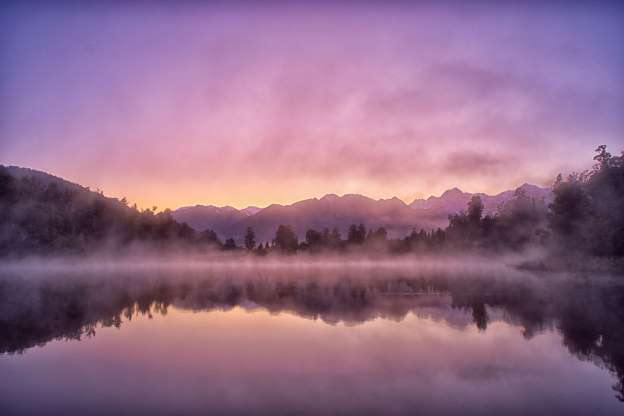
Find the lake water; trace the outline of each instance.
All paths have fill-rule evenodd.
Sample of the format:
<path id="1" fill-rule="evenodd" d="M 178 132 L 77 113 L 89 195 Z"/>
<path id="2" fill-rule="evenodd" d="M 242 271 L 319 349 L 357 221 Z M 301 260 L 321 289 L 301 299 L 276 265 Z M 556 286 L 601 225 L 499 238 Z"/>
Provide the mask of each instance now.
<path id="1" fill-rule="evenodd" d="M 0 415 L 35 414 L 185 414 L 470 414 L 530 414 L 595 415 L 624 414 L 622 398 L 624 374 L 624 280 L 611 276 L 545 275 L 497 268 L 327 267 L 261 268 L 249 266 L 242 270 L 230 267 L 218 269 L 137 268 L 130 270 L 13 270 L 0 276 Z"/>

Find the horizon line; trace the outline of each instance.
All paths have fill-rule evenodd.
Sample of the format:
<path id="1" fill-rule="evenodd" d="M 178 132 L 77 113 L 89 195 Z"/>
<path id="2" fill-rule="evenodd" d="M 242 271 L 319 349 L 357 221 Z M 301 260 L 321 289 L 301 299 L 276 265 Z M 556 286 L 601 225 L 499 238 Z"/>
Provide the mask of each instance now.
<path id="1" fill-rule="evenodd" d="M 326 193 L 322 196 L 313 196 L 285 203 L 274 202 L 267 205 L 262 206 L 254 204 L 246 204 L 245 206 L 239 207 L 234 204 L 217 205 L 209 203 L 191 203 L 180 205 L 174 208 L 165 207 L 159 210 L 162 212 L 168 209 L 172 211 L 184 208 L 201 206 L 205 207 L 226 208 L 231 208 L 240 211 L 250 208 L 266 209 L 271 206 L 278 206 L 287 207 L 304 201 L 313 200 L 319 200 L 333 196 L 340 198 L 348 196 L 360 196 L 377 202 L 397 199 L 407 206 L 409 206 L 418 200 L 426 201 L 431 198 L 439 198 L 446 193 L 450 191 L 457 190 L 463 193 L 484 195 L 489 196 L 496 196 L 509 191 L 515 190 L 526 185 L 538 187 L 542 189 L 549 189 L 550 187 L 524 181 L 524 182 L 514 187 L 493 193 L 482 192 L 480 191 L 473 192 L 465 190 L 458 186 L 454 186 L 445 190 L 438 194 L 431 194 L 421 197 L 415 197 L 408 202 L 404 199 L 395 195 L 385 198 L 374 198 L 362 193 L 338 193 L 332 192 Z M 139 203 L 131 202 L 127 196 L 116 196 L 111 194 L 107 194 L 104 190 L 97 186 L 93 188 L 89 185 L 63 177 L 42 169 L 37 169 L 29 167 L 11 164 L 4 164 L 0 163 L 0 166 L 4 166 L 8 168 L 12 167 L 31 170 L 55 177 L 65 181 L 70 182 L 93 191 L 101 191 L 105 196 L 115 198 L 119 200 L 126 198 L 128 205 L 135 205 L 139 208 L 151 208 L 157 206 L 153 204 L 150 206 L 142 207 Z"/>

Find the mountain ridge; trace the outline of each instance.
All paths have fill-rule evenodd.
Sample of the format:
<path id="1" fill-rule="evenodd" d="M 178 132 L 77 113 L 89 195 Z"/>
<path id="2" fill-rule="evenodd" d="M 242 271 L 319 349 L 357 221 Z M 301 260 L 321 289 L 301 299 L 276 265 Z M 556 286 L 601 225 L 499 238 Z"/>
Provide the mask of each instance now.
<path id="1" fill-rule="evenodd" d="M 199 205 L 181 207 L 170 212 L 173 218 L 180 223 L 186 223 L 198 231 L 209 229 L 214 230 L 222 239 L 233 238 L 240 242 L 248 226 L 255 230 L 258 241 L 271 241 L 278 225 L 283 224 L 291 225 L 299 238 L 303 239 L 308 229 L 336 228 L 345 236 L 349 225 L 363 223 L 368 229 L 382 227 L 387 229 L 389 237 L 401 237 L 407 234 L 413 229 L 427 229 L 444 228 L 448 222 L 448 216 L 465 209 L 467 203 L 473 195 L 480 195 L 485 206 L 485 213 L 491 214 L 511 198 L 517 189 L 522 189 L 528 196 L 548 202 L 552 201 L 552 193 L 550 189 L 526 183 L 515 189 L 504 191 L 495 195 L 489 195 L 482 193 L 469 193 L 455 187 L 444 192 L 439 196 L 431 196 L 426 199 L 415 199 L 410 205 L 396 197 L 381 199 L 375 199 L 359 194 L 345 194 L 341 196 L 331 193 L 318 198 L 308 198 L 288 205 L 272 204 L 263 208 L 250 206 L 240 210 L 230 206 Z M 79 190 L 89 191 L 88 187 L 83 186 L 42 171 L 15 166 L 7 166 L 8 172 L 17 177 L 33 177 L 45 183 L 52 183 Z"/>
<path id="2" fill-rule="evenodd" d="M 252 227 L 260 241 L 270 241 L 278 224 L 290 224 L 301 239 L 308 228 L 336 228 L 344 234 L 351 223 L 362 223 L 371 228 L 384 226 L 388 231 L 389 236 L 401 236 L 416 228 L 432 229 L 446 226 L 449 215 L 463 210 L 473 194 L 480 196 L 484 203 L 486 213 L 493 214 L 521 188 L 528 196 L 548 202 L 552 199 L 551 189 L 525 183 L 519 187 L 492 195 L 481 193 L 469 193 L 455 187 L 444 192 L 439 196 L 431 196 L 426 199 L 415 199 L 410 205 L 396 197 L 384 199 L 375 199 L 359 194 L 345 194 L 341 196 L 331 193 L 318 198 L 309 198 L 286 205 L 272 204 L 253 213 L 244 210 L 238 210 L 238 214 L 233 214 L 229 207 L 215 207 L 212 214 L 188 207 L 182 207 L 173 211 L 174 219 L 184 222 L 200 231 L 207 226 L 221 236 L 240 240 L 247 227 Z"/>
<path id="3" fill-rule="evenodd" d="M 528 196 L 538 199 L 543 198 L 546 202 L 550 202 L 551 197 L 551 189 L 537 186 L 526 182 L 516 188 L 503 191 L 493 195 L 478 192 L 474 193 L 465 192 L 457 187 L 452 188 L 442 193 L 439 197 L 431 195 L 426 199 L 416 199 L 408 205 L 417 209 L 439 209 L 453 202 L 460 203 L 465 205 L 472 196 L 476 195 L 480 196 L 485 206 L 485 212 L 491 214 L 496 212 L 501 204 L 511 198 L 516 190 L 521 189 L 525 191 Z M 463 207 L 453 206 L 454 210 L 458 208 L 463 209 Z"/>

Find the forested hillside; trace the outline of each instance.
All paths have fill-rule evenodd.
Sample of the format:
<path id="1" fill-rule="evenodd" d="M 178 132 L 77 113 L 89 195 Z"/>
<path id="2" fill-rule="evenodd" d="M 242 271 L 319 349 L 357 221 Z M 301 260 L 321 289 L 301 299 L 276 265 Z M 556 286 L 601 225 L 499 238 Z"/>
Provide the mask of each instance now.
<path id="1" fill-rule="evenodd" d="M 344 232 L 334 224 L 336 220 L 334 205 L 318 205 L 326 199 L 302 201 L 296 205 L 297 211 L 284 207 L 268 208 L 248 217 L 254 220 L 236 237 L 244 241 L 244 247 L 248 252 L 263 255 L 273 252 L 286 254 L 331 252 L 402 253 L 425 253 L 486 251 L 490 252 L 521 251 L 531 246 L 545 248 L 557 255 L 586 255 L 604 257 L 624 257 L 624 156 L 612 156 L 604 146 L 598 146 L 592 170 L 570 174 L 565 180 L 561 175 L 553 182 L 553 202 L 529 192 L 526 187 L 520 187 L 493 212 L 488 212 L 479 194 L 472 195 L 464 209 L 448 216 L 448 226 L 430 230 L 417 228 L 414 222 L 411 231 L 398 236 L 379 222 L 379 211 L 408 227 L 409 217 L 402 218 L 398 213 L 411 209 L 398 200 L 376 201 L 359 196 L 342 197 L 340 212 L 358 218 Z M 217 233 L 210 228 L 198 231 L 186 224 L 175 220 L 170 210 L 156 212 L 156 208 L 140 210 L 135 206 L 129 207 L 125 199 L 119 200 L 41 172 L 21 168 L 0 166 L 0 256 L 81 253 L 99 250 L 122 252 L 136 246 L 152 249 L 201 252 L 213 248 L 229 250 L 244 250 L 230 235 L 222 244 Z M 316 218 L 314 225 L 306 224 L 294 213 L 302 210 L 305 218 Z M 360 210 L 364 199 L 369 209 Z"/>
<path id="2" fill-rule="evenodd" d="M 34 255 L 52 253 L 82 253 L 88 251 L 106 249 L 116 251 L 122 251 L 133 245 L 142 244 L 152 248 L 184 247 L 189 245 L 202 246 L 216 242 L 216 235 L 209 233 L 197 233 L 187 225 L 176 222 L 169 211 L 156 213 L 154 209 L 141 210 L 127 205 L 126 201 L 107 197 L 102 194 L 45 173 L 23 168 L 0 166 L 0 255 Z"/>

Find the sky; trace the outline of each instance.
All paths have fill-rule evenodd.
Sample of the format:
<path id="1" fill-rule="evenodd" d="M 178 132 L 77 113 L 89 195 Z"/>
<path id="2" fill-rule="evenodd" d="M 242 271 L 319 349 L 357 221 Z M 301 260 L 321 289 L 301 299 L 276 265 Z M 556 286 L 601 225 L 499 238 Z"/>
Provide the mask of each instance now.
<path id="1" fill-rule="evenodd" d="M 457 186 L 465 191 L 495 193 L 527 183 L 550 186 L 556 174 L 590 168 L 594 147 L 605 143 L 614 154 L 624 149 L 624 6 L 606 2 L 378 2 L 146 2 L 4 2 L 0 6 L 0 163 L 39 169 L 145 207 L 173 208 L 197 204 L 243 206 L 293 202 L 330 193 L 359 193 L 375 198 L 399 197 L 407 202 Z"/>

